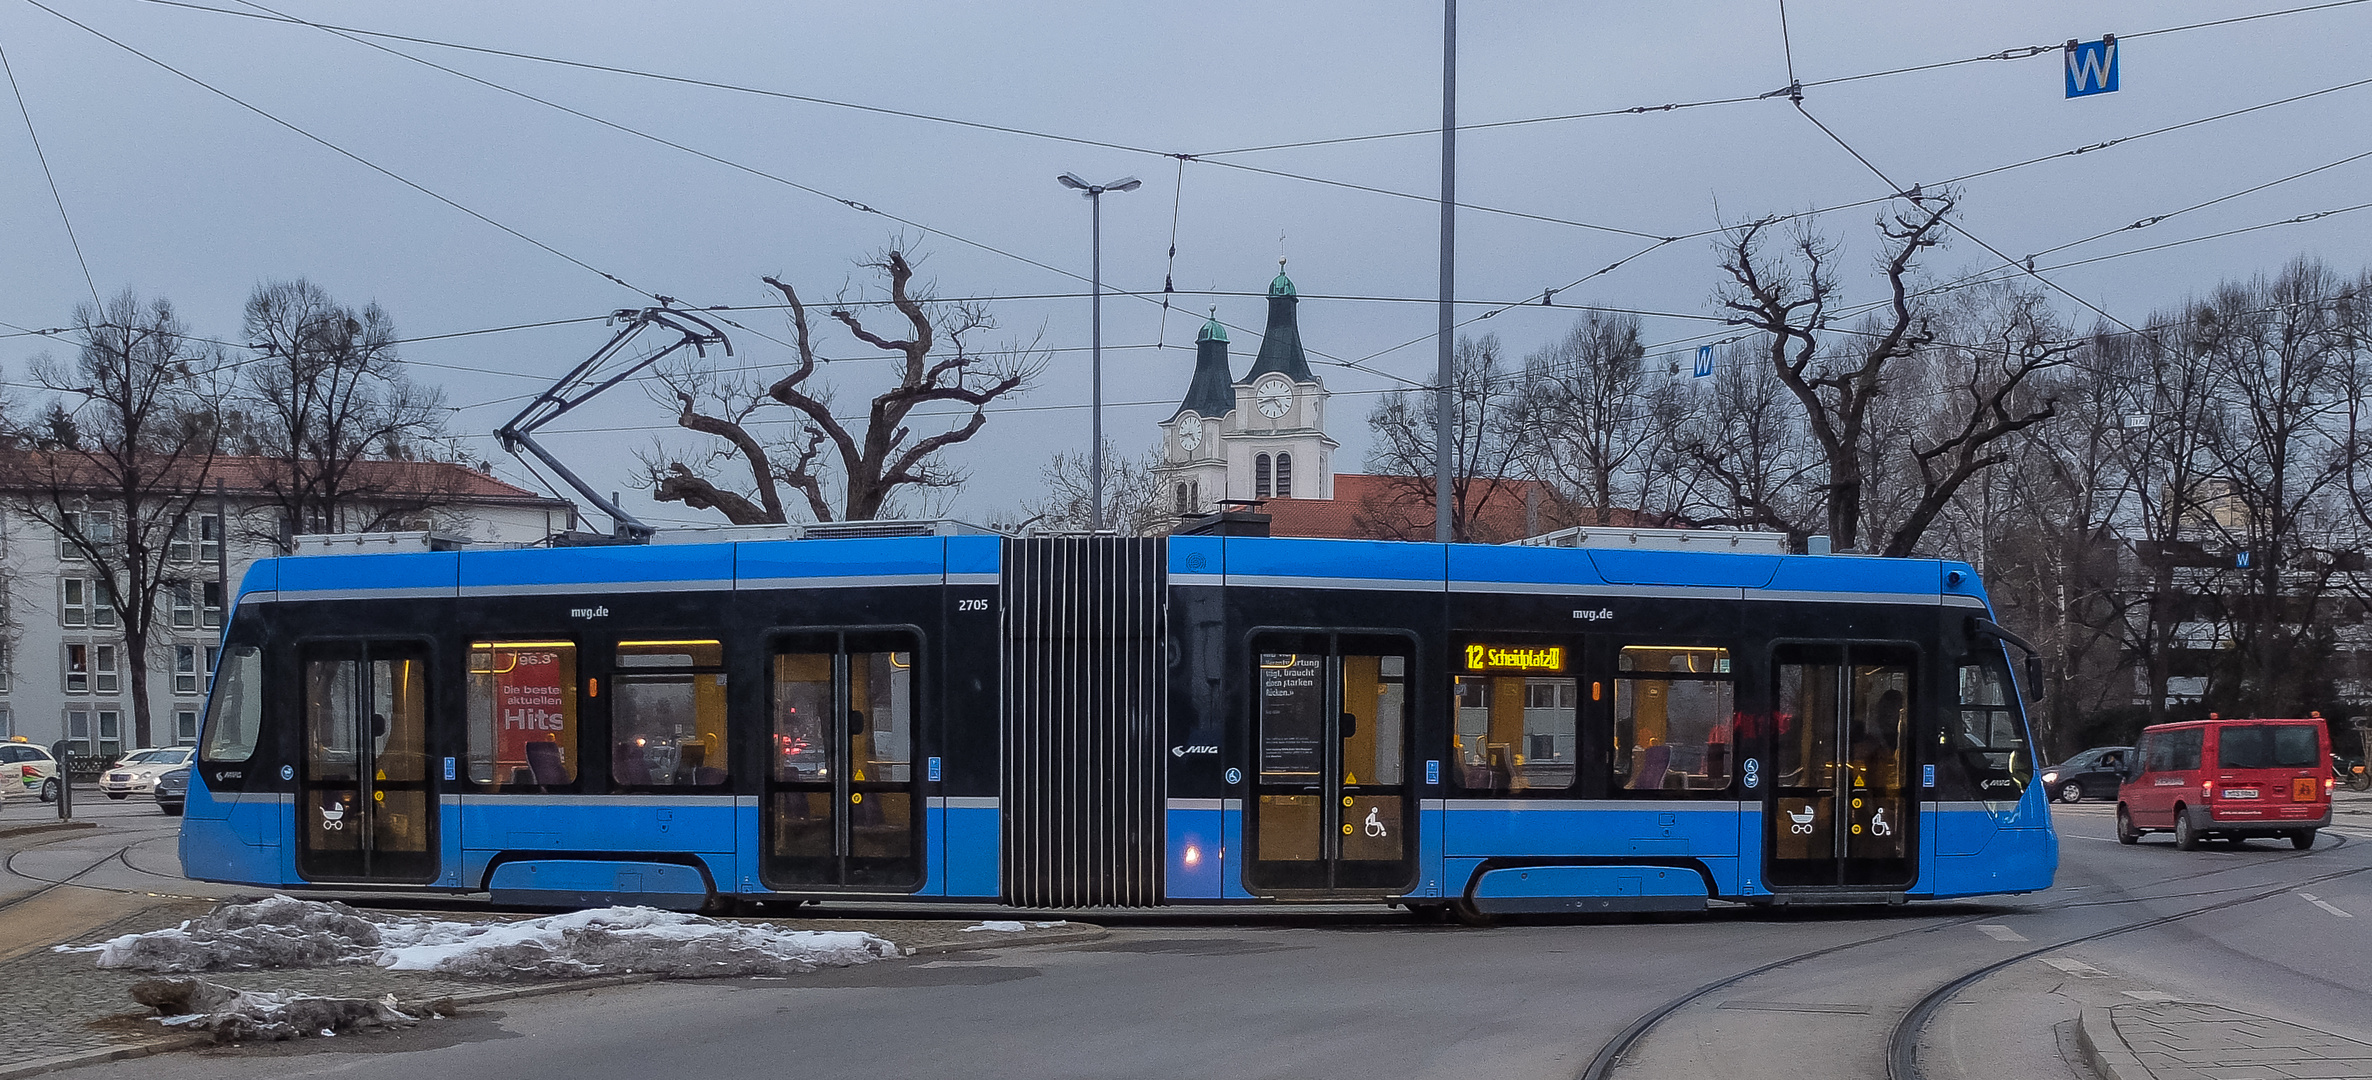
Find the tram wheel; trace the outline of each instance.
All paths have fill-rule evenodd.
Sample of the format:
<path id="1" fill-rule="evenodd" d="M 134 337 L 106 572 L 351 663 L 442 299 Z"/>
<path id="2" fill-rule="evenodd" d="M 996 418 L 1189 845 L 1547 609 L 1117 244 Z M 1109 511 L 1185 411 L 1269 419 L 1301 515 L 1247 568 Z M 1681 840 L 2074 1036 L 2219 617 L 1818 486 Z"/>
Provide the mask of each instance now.
<path id="1" fill-rule="evenodd" d="M 1449 911 L 1459 924 L 1476 928 L 1489 928 L 1498 925 L 1498 918 L 1488 913 L 1483 912 L 1469 901 L 1462 899 L 1451 901 L 1447 906 Z"/>
<path id="2" fill-rule="evenodd" d="M 1422 924 L 1435 925 L 1446 922 L 1450 916 L 1450 905 L 1446 903 L 1414 903 L 1406 905 L 1415 922 Z"/>

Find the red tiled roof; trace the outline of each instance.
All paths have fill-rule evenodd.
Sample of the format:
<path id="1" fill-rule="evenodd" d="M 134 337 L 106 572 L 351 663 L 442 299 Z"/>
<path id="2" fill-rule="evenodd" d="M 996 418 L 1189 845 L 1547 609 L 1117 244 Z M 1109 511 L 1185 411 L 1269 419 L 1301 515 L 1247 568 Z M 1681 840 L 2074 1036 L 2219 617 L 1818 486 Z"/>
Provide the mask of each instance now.
<path id="1" fill-rule="evenodd" d="M 419 496 L 480 502 L 512 502 L 563 506 L 567 503 L 506 483 L 479 471 L 454 463 L 419 461 L 367 460 L 354 463 L 344 486 L 365 498 Z M 100 480 L 96 466 L 73 461 L 73 456 L 46 451 L 0 452 L 0 490 L 20 490 L 48 483 L 52 468 L 66 474 L 70 482 L 76 473 L 86 474 L 94 485 Z M 273 459 L 253 456 L 221 455 L 210 460 L 201 478 L 196 464 L 184 464 L 179 470 L 207 489 L 222 481 L 230 494 L 256 495 L 268 492 L 268 481 L 280 464 Z"/>
<path id="2" fill-rule="evenodd" d="M 1335 497 L 1330 500 L 1283 498 L 1264 500 L 1257 510 L 1270 516 L 1270 535 L 1287 537 L 1431 540 L 1434 534 L 1433 479 L 1342 473 L 1335 476 Z M 1467 503 L 1480 508 L 1472 514 L 1469 541 L 1481 543 L 1501 543 L 1576 525 L 1597 523 L 1592 508 L 1570 506 L 1550 485 L 1534 480 L 1480 479 L 1468 482 Z M 1615 508 L 1607 525 L 1660 526 L 1668 522 L 1638 511 Z"/>

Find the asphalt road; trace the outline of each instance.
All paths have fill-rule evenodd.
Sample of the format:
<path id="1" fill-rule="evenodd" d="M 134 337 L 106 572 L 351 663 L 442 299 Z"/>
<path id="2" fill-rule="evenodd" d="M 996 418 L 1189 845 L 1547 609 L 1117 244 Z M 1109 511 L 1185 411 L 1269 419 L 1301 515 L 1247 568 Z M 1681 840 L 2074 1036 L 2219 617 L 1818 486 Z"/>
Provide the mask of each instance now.
<path id="1" fill-rule="evenodd" d="M 333 1073 L 358 1080 L 411 1080 L 418 1075 L 643 1080 L 653 1075 L 833 1077 L 1576 1077 L 1636 1018 L 1761 965 L 1793 961 L 1700 994 L 1644 1031 L 1610 1073 L 1617 1077 L 1880 1077 L 1897 1043 L 1910 1038 L 1922 1076 L 2075 1078 L 2069 1030 L 2079 1002 L 2179 999 L 2221 1003 L 2372 1041 L 2372 814 L 2351 813 L 2309 853 L 2266 841 L 2183 854 L 2157 834 L 2135 848 L 2115 844 L 2109 808 L 2088 804 L 2058 809 L 2064 850 L 2059 884 L 2047 893 L 1980 904 L 1801 913 L 1725 909 L 1683 919 L 1566 921 L 1481 929 L 1417 925 L 1393 916 L 1104 917 L 1112 936 L 1084 947 L 1019 948 L 891 962 L 794 978 L 628 986 L 517 1001 L 405 1033 L 171 1055 L 60 1073 L 74 1078 L 275 1078 Z M 102 888 L 155 885 L 157 842 L 140 839 L 82 881 Z M 109 845 L 62 844 L 86 865 Z M 1939 997 L 1959 977 L 1991 970 Z"/>

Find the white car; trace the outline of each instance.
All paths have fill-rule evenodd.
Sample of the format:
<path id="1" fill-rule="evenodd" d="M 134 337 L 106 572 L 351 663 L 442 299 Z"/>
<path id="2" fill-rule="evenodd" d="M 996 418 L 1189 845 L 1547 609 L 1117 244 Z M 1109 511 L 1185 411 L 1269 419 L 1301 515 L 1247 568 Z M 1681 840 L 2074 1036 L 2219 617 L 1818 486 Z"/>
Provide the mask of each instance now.
<path id="1" fill-rule="evenodd" d="M 134 794 L 147 794 L 153 792 L 157 780 L 162 774 L 190 763 L 194 751 L 189 746 L 140 750 L 127 755 L 102 774 L 98 785 L 101 792 L 111 799 L 120 800 Z"/>
<path id="2" fill-rule="evenodd" d="M 18 736 L 0 744 L 0 785 L 15 794 L 37 795 L 40 802 L 54 802 L 59 796 L 61 781 L 57 764 L 47 750 Z"/>

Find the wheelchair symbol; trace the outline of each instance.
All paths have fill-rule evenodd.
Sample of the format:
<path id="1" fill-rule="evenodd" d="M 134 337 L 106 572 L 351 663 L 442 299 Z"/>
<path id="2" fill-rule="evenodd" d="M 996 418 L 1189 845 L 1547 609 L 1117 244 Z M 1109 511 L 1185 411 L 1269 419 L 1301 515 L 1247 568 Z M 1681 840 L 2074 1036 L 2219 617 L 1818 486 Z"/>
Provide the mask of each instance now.
<path id="1" fill-rule="evenodd" d="M 1744 786 L 1750 789 L 1757 787 L 1759 783 L 1759 760 L 1750 758 L 1745 760 L 1743 768 L 1743 780 Z"/>
<path id="2" fill-rule="evenodd" d="M 1884 807 L 1879 807 L 1874 812 L 1868 828 L 1872 836 L 1889 836 L 1893 831 L 1891 824 L 1884 819 L 1886 811 Z"/>
<path id="3" fill-rule="evenodd" d="M 1383 837 L 1387 835 L 1387 830 L 1385 824 L 1379 820 L 1378 816 L 1380 808 L 1371 807 L 1369 812 L 1363 823 L 1365 834 L 1370 837 Z"/>

